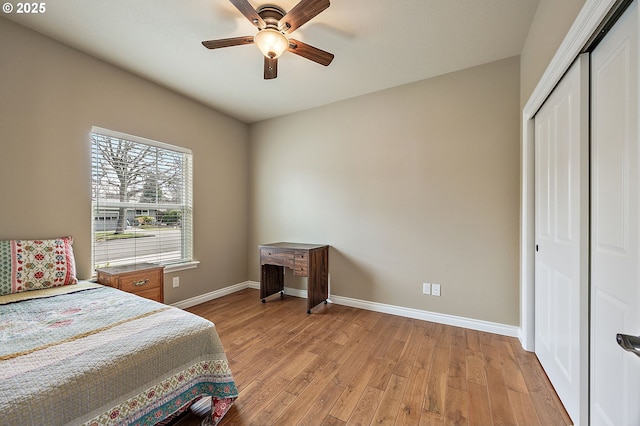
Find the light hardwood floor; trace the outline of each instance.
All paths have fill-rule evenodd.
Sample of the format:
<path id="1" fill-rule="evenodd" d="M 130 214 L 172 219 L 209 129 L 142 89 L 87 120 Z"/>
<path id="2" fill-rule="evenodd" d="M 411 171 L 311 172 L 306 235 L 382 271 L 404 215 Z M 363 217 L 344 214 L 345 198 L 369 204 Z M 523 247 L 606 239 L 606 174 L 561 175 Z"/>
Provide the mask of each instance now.
<path id="1" fill-rule="evenodd" d="M 446 425 L 567 425 L 571 422 L 534 354 L 524 351 L 518 339 L 332 304 L 317 306 L 310 316 L 306 314 L 305 300 L 289 296 L 270 298 L 266 304 L 260 303 L 258 290 L 248 289 L 187 309 L 214 322 L 223 343 L 240 395 L 220 425 Z M 179 425 L 198 424 L 187 420 Z"/>

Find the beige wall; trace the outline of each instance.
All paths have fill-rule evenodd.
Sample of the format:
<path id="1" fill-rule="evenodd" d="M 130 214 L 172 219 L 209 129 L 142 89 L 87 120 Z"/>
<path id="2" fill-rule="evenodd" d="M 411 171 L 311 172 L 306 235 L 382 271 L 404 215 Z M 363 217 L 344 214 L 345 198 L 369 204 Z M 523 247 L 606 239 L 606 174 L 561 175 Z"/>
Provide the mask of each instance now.
<path id="1" fill-rule="evenodd" d="M 547 67 L 584 4 L 586 0 L 540 0 L 537 11 L 521 53 L 521 107 L 525 105 Z"/>
<path id="2" fill-rule="evenodd" d="M 190 148 L 194 154 L 194 253 L 201 262 L 199 268 L 170 275 L 165 286 L 165 300 L 170 303 L 199 295 L 246 280 L 248 204 L 248 126 L 188 99 L 51 40 L 0 17 L 0 197 L 3 201 L 0 211 L 0 239 L 19 238 L 39 238 L 73 235 L 79 276 L 86 279 L 91 273 L 90 255 L 91 241 L 90 177 L 89 132 L 94 125 Z M 180 287 L 174 290 L 169 283 L 174 275 L 181 276 Z"/>
<path id="3" fill-rule="evenodd" d="M 251 125 L 251 233 L 249 249 L 250 279 L 259 280 L 258 243 L 292 241 L 330 244 L 331 294 L 518 326 L 518 304 L 519 107 L 519 57 L 513 58 Z M 442 297 L 421 295 L 423 281 L 442 284 Z M 288 276 L 290 286 L 301 285 Z"/>

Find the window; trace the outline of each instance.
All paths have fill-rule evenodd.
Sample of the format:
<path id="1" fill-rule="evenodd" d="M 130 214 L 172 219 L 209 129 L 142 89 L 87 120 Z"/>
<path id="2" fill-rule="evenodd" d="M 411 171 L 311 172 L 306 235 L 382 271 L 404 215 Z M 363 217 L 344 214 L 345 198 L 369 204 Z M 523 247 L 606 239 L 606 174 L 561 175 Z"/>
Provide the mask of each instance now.
<path id="1" fill-rule="evenodd" d="M 192 155 L 190 150 L 113 131 L 94 127 L 91 134 L 92 186 L 92 209 L 93 259 L 95 267 L 102 267 L 147 262 L 169 265 L 192 262 Z"/>

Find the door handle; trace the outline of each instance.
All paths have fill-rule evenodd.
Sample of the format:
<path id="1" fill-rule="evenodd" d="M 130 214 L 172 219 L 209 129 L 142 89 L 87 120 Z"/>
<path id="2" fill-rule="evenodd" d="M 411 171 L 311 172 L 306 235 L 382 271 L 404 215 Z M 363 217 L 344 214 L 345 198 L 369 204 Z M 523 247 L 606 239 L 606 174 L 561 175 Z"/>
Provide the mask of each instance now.
<path id="1" fill-rule="evenodd" d="M 640 357 L 640 335 L 639 337 L 622 334 L 616 334 L 616 338 L 618 345 L 627 351 L 631 352 Z"/>

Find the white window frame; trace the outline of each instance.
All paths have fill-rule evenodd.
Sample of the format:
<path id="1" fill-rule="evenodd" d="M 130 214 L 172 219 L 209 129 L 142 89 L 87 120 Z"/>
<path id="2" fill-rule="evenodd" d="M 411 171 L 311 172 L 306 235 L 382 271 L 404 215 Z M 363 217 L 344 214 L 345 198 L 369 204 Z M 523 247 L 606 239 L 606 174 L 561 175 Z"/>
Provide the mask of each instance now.
<path id="1" fill-rule="evenodd" d="M 187 214 L 181 218 L 182 225 L 181 246 L 182 260 L 173 262 L 157 262 L 165 267 L 165 273 L 194 268 L 200 263 L 193 258 L 193 155 L 190 149 L 161 142 L 104 128 L 92 126 L 90 138 L 91 150 L 91 163 L 92 179 L 95 172 L 93 161 L 94 150 L 93 143 L 93 134 L 119 139 L 180 153 L 185 154 L 185 170 L 183 196 L 183 206 Z M 95 266 L 95 232 L 96 200 L 93 199 L 93 187 L 94 183 L 92 180 L 91 221 L 91 264 Z M 139 203 L 132 203 L 125 206 L 136 209 L 150 208 L 145 205 L 141 207 Z M 161 203 L 154 206 L 169 208 L 175 205 L 163 205 Z"/>

